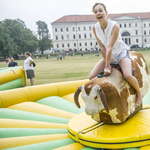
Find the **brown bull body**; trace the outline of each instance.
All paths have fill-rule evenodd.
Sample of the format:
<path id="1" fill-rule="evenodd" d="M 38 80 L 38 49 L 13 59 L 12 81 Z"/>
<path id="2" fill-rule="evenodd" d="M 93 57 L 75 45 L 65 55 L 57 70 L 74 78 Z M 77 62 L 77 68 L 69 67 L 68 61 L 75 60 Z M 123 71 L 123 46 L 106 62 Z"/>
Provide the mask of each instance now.
<path id="1" fill-rule="evenodd" d="M 99 122 L 112 123 L 120 123 L 125 121 L 128 117 L 134 113 L 136 109 L 135 105 L 136 97 L 136 92 L 123 77 L 121 73 L 117 70 L 113 68 L 112 72 L 109 76 L 105 76 L 101 78 L 95 78 L 91 80 L 84 85 L 82 89 L 82 93 L 81 95 L 85 103 L 85 105 L 88 110 L 88 104 L 90 100 L 86 100 L 91 98 L 91 102 L 93 99 L 90 97 L 94 97 L 91 94 L 93 90 L 93 87 L 98 86 L 102 89 L 105 95 L 106 106 L 107 105 L 109 109 L 109 113 L 107 110 L 105 105 L 104 107 L 104 102 L 102 102 L 103 106 L 104 109 L 102 109 L 96 114 L 91 114 L 92 118 L 97 121 Z M 142 93 L 142 96 L 144 96 L 148 90 L 150 86 L 150 76 L 149 74 L 147 65 L 143 56 L 141 53 L 134 52 L 130 52 L 130 56 L 133 62 L 132 65 L 134 69 L 134 75 L 137 80 L 139 84 L 140 89 Z M 77 103 L 78 99 L 77 99 L 79 92 L 78 90 L 78 94 L 75 94 L 75 103 Z M 99 106 L 93 105 L 93 109 L 96 109 L 94 107 L 100 107 L 101 103 L 98 103 Z M 101 96 L 99 96 L 99 100 L 101 100 Z M 96 103 L 95 100 L 94 103 Z"/>

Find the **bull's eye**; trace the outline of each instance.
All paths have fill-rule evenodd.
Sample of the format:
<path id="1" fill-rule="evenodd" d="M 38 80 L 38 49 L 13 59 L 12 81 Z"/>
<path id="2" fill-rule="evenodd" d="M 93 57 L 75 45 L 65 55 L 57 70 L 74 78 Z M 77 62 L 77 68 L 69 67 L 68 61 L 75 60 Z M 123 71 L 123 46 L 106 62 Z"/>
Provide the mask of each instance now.
<path id="1" fill-rule="evenodd" d="M 98 99 L 97 98 L 97 96 L 96 96 L 94 100 Z"/>

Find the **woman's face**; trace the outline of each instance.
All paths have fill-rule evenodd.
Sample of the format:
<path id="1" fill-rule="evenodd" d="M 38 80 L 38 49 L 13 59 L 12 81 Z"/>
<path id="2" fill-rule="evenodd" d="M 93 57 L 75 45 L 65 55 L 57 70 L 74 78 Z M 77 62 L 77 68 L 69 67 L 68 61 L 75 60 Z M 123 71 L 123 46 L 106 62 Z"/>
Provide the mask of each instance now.
<path id="1" fill-rule="evenodd" d="M 101 22 L 107 19 L 107 10 L 106 12 L 103 6 L 99 4 L 100 5 L 97 5 L 94 9 L 94 15 L 97 20 Z"/>
<path id="2" fill-rule="evenodd" d="M 25 56 L 27 59 L 28 56 L 25 52 Z"/>

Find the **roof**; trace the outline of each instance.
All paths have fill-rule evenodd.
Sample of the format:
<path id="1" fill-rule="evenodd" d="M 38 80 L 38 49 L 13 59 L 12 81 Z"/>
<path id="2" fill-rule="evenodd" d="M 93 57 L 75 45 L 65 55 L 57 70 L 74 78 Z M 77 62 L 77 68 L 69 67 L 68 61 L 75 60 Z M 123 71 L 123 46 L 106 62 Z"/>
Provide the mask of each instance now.
<path id="1" fill-rule="evenodd" d="M 96 21 L 95 17 L 93 16 L 95 15 L 66 15 L 68 16 L 64 16 L 53 22 L 51 23 L 59 23 L 74 22 L 87 22 Z M 108 17 L 113 19 L 114 18 L 124 15 L 135 17 L 139 17 L 143 19 L 150 18 L 150 12 L 142 12 L 140 13 L 127 13 L 113 14 L 109 14 Z"/>

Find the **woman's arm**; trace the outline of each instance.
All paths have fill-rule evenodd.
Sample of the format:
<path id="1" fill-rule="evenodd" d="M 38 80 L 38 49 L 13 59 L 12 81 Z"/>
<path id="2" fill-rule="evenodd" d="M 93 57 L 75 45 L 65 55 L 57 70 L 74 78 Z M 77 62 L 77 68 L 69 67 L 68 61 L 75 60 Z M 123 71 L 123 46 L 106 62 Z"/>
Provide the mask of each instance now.
<path id="1" fill-rule="evenodd" d="M 32 63 L 33 65 L 33 60 L 30 60 L 30 62 L 29 66 L 31 66 Z"/>
<path id="2" fill-rule="evenodd" d="M 119 27 L 116 23 L 116 25 L 113 26 L 115 27 L 113 27 L 111 36 L 108 46 L 106 53 L 106 66 L 104 70 L 105 71 L 104 75 L 109 75 L 111 73 L 110 66 L 111 55 L 112 49 L 118 37 L 119 31 Z"/>
<path id="3" fill-rule="evenodd" d="M 95 30 L 95 26 L 93 26 L 93 32 L 98 43 L 100 47 L 100 49 L 102 53 L 102 55 L 104 59 L 104 60 L 106 64 L 106 51 L 105 47 L 101 42 L 99 38 L 97 36 Z"/>

